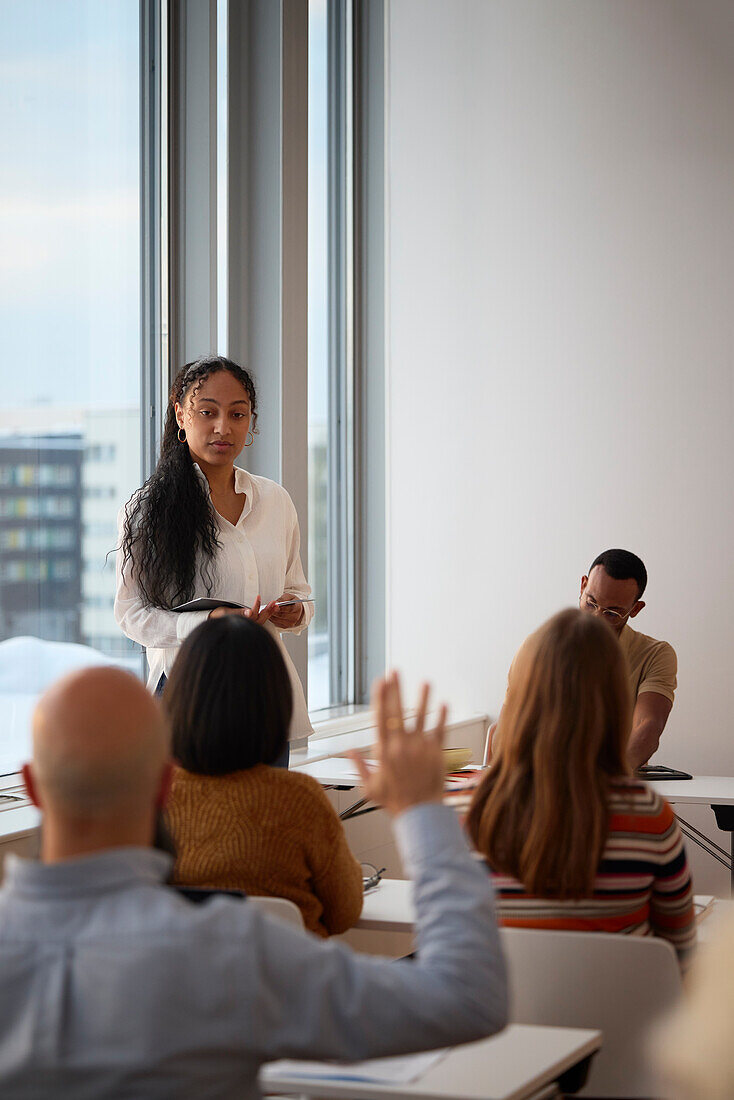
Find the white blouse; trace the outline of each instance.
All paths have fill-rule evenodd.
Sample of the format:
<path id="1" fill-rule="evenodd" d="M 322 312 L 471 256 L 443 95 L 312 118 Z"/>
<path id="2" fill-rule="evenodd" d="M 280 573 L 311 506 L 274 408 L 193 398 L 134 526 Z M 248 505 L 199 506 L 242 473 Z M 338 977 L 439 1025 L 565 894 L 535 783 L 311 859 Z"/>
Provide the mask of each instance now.
<path id="1" fill-rule="evenodd" d="M 213 597 L 250 606 L 259 593 L 263 604 L 287 592 L 301 598 L 310 597 L 311 589 L 306 580 L 300 558 L 300 534 L 296 510 L 287 491 L 277 483 L 235 467 L 235 491 L 247 495 L 242 512 L 235 526 L 215 511 L 221 546 L 216 555 Z M 125 635 L 146 648 L 149 670 L 148 687 L 154 691 L 163 672 L 169 676 L 181 642 L 208 617 L 208 611 L 179 613 L 148 606 L 143 601 L 131 573 L 130 562 L 122 569 L 122 551 L 117 552 L 117 589 L 114 609 L 115 619 Z M 269 623 L 265 625 L 278 641 L 293 688 L 293 712 L 289 736 L 290 741 L 307 736 L 312 732 L 301 681 L 277 629 Z M 313 615 L 313 605 L 305 602 L 302 621 L 288 632 L 298 634 L 307 627 Z M 209 595 L 197 568 L 192 599 Z M 121 539 L 126 514 L 124 506 L 117 517 Z M 208 491 L 209 487 L 203 472 L 194 464 Z"/>

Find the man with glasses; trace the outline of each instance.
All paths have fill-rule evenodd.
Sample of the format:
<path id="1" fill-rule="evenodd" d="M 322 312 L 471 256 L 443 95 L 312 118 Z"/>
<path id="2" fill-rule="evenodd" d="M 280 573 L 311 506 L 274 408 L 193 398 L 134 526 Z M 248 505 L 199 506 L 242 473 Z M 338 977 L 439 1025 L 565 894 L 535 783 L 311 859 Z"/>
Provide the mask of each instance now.
<path id="1" fill-rule="evenodd" d="M 579 605 L 581 609 L 602 617 L 617 634 L 627 661 L 633 706 L 632 726 L 628 748 L 628 760 L 633 769 L 645 764 L 658 748 L 661 736 L 672 708 L 676 686 L 677 660 L 675 652 L 669 643 L 655 639 L 632 629 L 628 621 L 636 617 L 646 604 L 641 598 L 647 585 L 647 571 L 641 559 L 631 552 L 620 549 L 610 549 L 599 555 L 581 580 Z M 494 732 L 498 726 L 496 722 L 489 732 L 487 757 L 491 750 Z M 515 657 L 508 676 L 511 680 Z"/>
<path id="2" fill-rule="evenodd" d="M 634 704 L 632 728 L 628 749 L 628 759 L 633 769 L 645 763 L 656 750 L 673 704 L 676 683 L 677 661 L 675 651 L 669 643 L 655 639 L 632 629 L 628 621 L 636 617 L 646 604 L 641 598 L 647 585 L 647 571 L 641 559 L 631 552 L 620 549 L 610 549 L 599 555 L 581 581 L 579 606 L 590 613 L 603 617 L 617 635 L 627 660 L 630 687 Z"/>

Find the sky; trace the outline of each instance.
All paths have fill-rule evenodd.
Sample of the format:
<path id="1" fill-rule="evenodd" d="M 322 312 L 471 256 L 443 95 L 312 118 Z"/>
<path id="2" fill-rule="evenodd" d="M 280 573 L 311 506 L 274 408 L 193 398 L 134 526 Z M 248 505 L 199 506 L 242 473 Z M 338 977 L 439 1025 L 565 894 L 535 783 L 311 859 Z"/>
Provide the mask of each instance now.
<path id="1" fill-rule="evenodd" d="M 139 401 L 140 344 L 139 65 L 139 0 L 0 0 L 0 351 L 3 363 L 11 365 L 13 405 L 66 404 L 100 407 Z M 312 0 L 309 69 L 310 126 L 309 207 L 309 419 L 324 422 L 327 410 L 326 251 L 326 69 L 325 0 Z"/>
<path id="2" fill-rule="evenodd" d="M 140 397 L 140 145 L 139 0 L 0 0 L 0 344 L 5 400 L 0 406 L 0 433 L 21 430 L 41 433 L 69 428 L 56 409 L 136 408 Z M 310 0 L 309 71 L 309 417 L 316 442 L 327 419 L 327 381 L 326 0 Z M 312 706 L 328 702 L 328 658 L 325 652 L 312 667 Z M 249 364 L 258 375 L 264 365 Z M 137 468 L 138 452 L 129 460 Z"/>
<path id="3" fill-rule="evenodd" d="M 14 404 L 57 403 L 95 406 L 137 402 L 139 391 L 140 319 L 138 2 L 129 0 L 0 0 L 0 315 L 0 348 L 3 363 L 11 365 Z"/>

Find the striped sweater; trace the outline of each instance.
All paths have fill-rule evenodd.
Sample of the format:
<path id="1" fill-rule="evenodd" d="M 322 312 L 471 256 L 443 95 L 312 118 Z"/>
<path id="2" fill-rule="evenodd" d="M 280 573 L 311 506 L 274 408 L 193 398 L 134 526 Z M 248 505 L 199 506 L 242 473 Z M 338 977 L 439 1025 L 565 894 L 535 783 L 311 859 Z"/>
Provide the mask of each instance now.
<path id="1" fill-rule="evenodd" d="M 497 898 L 498 920 L 503 926 L 578 931 L 583 930 L 661 936 L 674 946 L 682 963 L 695 943 L 696 935 L 691 880 L 680 828 L 669 804 L 644 783 L 635 779 L 621 778 L 612 782 L 609 800 L 609 829 L 592 895 L 585 899 L 563 900 L 529 895 L 520 882 L 508 875 L 492 872 Z"/>

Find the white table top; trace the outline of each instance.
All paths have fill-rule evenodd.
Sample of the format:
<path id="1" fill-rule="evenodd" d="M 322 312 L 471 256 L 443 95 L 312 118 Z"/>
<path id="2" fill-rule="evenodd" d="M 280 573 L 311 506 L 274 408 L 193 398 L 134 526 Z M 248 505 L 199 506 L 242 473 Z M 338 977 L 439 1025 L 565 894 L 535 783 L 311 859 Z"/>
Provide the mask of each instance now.
<path id="1" fill-rule="evenodd" d="M 652 781 L 649 785 L 668 801 L 674 803 L 734 805 L 734 777 L 714 776 L 697 776 L 690 780 Z M 334 756 L 297 766 L 299 772 L 310 775 L 323 785 L 340 785 L 354 787 L 359 786 L 359 776 L 353 763 L 347 758 Z"/>
<path id="2" fill-rule="evenodd" d="M 651 781 L 650 786 L 668 801 L 674 803 L 734 805 L 734 777 L 712 776 L 696 776 L 690 780 Z"/>
<path id="3" fill-rule="evenodd" d="M 22 775 L 16 774 L 0 776 L 0 845 L 32 835 L 37 829 L 40 823 L 40 811 L 31 804 L 23 785 Z M 21 802 L 4 800 L 5 794 L 22 800 Z"/>
<path id="4" fill-rule="evenodd" d="M 561 1074 L 601 1047 L 601 1031 L 522 1025 L 511 1025 L 496 1036 L 454 1048 L 418 1080 L 406 1085 L 381 1085 L 364 1082 L 271 1076 L 273 1069 L 260 1083 L 265 1093 L 281 1092 L 323 1097 L 338 1097 L 344 1100 L 374 1100 L 378 1097 L 404 1097 L 414 1100 L 526 1100 L 534 1098 Z"/>
<path id="5" fill-rule="evenodd" d="M 697 937 L 699 945 L 705 945 L 712 941 L 715 941 L 721 927 L 726 925 L 734 919 L 734 900 L 716 898 L 711 911 L 704 915 L 703 919 L 697 921 Z"/>
<path id="6" fill-rule="evenodd" d="M 415 910 L 412 893 L 412 884 L 411 880 L 383 879 L 378 886 L 364 895 L 363 910 L 355 927 L 362 929 L 390 932 L 398 932 L 412 931 L 415 921 Z"/>
<path id="7" fill-rule="evenodd" d="M 413 932 L 415 919 L 415 907 L 413 901 L 411 880 L 383 879 L 379 886 L 365 894 L 362 913 L 355 927 L 364 930 L 387 932 Z M 734 900 L 716 898 L 712 909 L 697 925 L 699 942 L 706 943 L 714 936 L 720 925 L 730 919 L 734 919 Z"/>
<path id="8" fill-rule="evenodd" d="M 353 788 L 361 786 L 361 779 L 353 762 L 346 757 L 334 756 L 301 765 L 291 766 L 291 770 L 308 775 L 315 779 L 323 786 L 343 786 Z"/>

